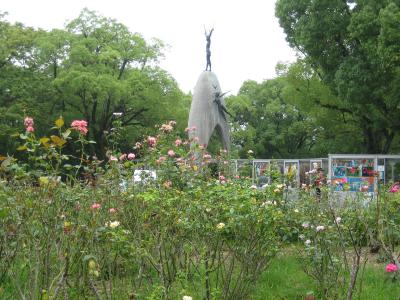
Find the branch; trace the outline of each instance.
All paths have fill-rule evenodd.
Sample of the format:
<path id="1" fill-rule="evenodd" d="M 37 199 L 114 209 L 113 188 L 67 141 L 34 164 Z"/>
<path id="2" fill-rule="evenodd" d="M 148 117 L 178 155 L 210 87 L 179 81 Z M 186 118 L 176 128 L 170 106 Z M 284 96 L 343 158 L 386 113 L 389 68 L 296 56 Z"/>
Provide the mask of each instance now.
<path id="1" fill-rule="evenodd" d="M 120 80 L 124 72 L 126 66 L 128 62 L 127 58 L 126 60 L 125 58 L 120 69 L 119 76 L 118 75 L 118 80 Z"/>
<path id="2" fill-rule="evenodd" d="M 316 104 L 324 108 L 325 108 L 342 112 L 343 113 L 349 113 L 351 115 L 355 113 L 349 109 L 337 106 L 338 105 L 329 104 L 325 104 L 323 103 L 319 100 L 314 100 L 315 104 Z"/>
<path id="3" fill-rule="evenodd" d="M 89 285 L 95 295 L 95 296 L 97 300 L 101 300 L 103 299 L 100 295 L 97 289 L 96 288 L 96 287 L 91 279 L 89 279 Z"/>
<path id="4" fill-rule="evenodd" d="M 126 120 L 122 122 L 122 125 L 127 126 L 125 125 L 129 125 L 130 122 L 135 118 L 144 112 L 150 110 L 147 108 L 143 108 L 137 111 L 130 117 Z"/>
<path id="5" fill-rule="evenodd" d="M 77 105 L 71 103 L 65 100 L 64 102 L 68 105 L 74 108 L 79 111 L 79 112 L 83 114 L 83 112 L 81 108 L 82 107 L 80 107 Z"/>
<path id="6" fill-rule="evenodd" d="M 96 114 L 97 106 L 98 102 L 97 99 L 95 99 L 93 105 L 92 109 L 91 120 L 93 124 L 96 122 Z"/>

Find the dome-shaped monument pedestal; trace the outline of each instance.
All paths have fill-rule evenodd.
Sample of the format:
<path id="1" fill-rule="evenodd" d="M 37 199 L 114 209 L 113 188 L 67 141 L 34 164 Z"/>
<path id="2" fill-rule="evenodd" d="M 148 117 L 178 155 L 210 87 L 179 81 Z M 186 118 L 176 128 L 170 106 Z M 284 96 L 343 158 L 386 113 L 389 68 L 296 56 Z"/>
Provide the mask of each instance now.
<path id="1" fill-rule="evenodd" d="M 189 137 L 191 138 L 198 137 L 200 146 L 201 145 L 207 146 L 214 130 L 217 130 L 222 142 L 223 147 L 227 150 L 229 150 L 230 143 L 229 128 L 227 120 L 227 113 L 223 96 L 217 77 L 212 71 L 205 71 L 200 74 L 195 87 L 189 116 L 189 129 L 194 127 L 197 129 L 189 132 Z"/>

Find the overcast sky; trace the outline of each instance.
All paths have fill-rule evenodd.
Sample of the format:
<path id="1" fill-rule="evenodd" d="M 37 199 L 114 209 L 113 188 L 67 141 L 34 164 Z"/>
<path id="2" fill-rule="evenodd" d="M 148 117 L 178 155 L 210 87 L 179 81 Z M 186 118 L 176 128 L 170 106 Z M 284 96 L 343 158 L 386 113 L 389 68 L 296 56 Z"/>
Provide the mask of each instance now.
<path id="1" fill-rule="evenodd" d="M 275 77 L 275 66 L 279 62 L 295 61 L 295 52 L 288 46 L 283 32 L 274 14 L 275 0 L 151 0 L 61 0 L 1 0 L 0 11 L 8 12 L 7 20 L 12 22 L 18 21 L 28 26 L 40 27 L 44 29 L 63 28 L 67 21 L 76 18 L 84 7 L 94 10 L 106 17 L 114 18 L 129 27 L 131 31 L 140 33 L 147 39 L 154 37 L 159 38 L 170 46 L 165 53 L 165 58 L 161 63 L 161 67 L 167 70 L 177 81 L 181 89 L 185 92 L 192 91 L 199 75 L 206 67 L 204 26 L 208 29 L 214 26 L 214 32 L 212 36 L 211 51 L 212 69 L 218 77 L 222 90 L 236 94 L 243 82 L 249 79 L 259 81 Z"/>

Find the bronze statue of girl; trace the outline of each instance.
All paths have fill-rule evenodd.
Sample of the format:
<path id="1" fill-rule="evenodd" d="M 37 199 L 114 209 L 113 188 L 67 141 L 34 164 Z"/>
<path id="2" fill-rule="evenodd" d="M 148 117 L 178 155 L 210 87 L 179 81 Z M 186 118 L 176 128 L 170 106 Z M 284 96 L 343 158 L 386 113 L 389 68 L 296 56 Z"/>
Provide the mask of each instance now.
<path id="1" fill-rule="evenodd" d="M 206 48 L 206 72 L 207 70 L 211 71 L 211 52 L 210 48 L 211 42 L 211 36 L 213 32 L 214 29 L 213 28 L 207 33 L 206 29 L 205 31 L 206 41 L 207 41 Z"/>

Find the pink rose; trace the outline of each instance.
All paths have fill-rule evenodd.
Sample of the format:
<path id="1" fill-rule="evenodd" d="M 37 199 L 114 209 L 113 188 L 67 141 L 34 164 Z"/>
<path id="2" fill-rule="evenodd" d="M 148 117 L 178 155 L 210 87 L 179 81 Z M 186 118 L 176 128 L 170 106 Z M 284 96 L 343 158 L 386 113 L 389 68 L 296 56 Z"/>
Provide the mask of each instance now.
<path id="1" fill-rule="evenodd" d="M 175 156 L 175 152 L 174 151 L 170 149 L 167 153 L 168 155 L 168 156 L 172 157 Z"/>
<path id="2" fill-rule="evenodd" d="M 34 132 L 34 127 L 32 126 L 28 126 L 26 129 L 27 132 L 32 132 L 30 133 Z"/>
<path id="3" fill-rule="evenodd" d="M 392 264 L 388 264 L 386 267 L 386 272 L 390 273 L 395 272 L 399 271 L 398 270 L 398 268 L 396 264 L 390 263 Z"/>
<path id="4" fill-rule="evenodd" d="M 26 117 L 24 120 L 24 125 L 26 128 L 29 127 L 33 127 L 34 125 L 34 123 L 33 118 L 29 117 Z"/>
<path id="5" fill-rule="evenodd" d="M 114 208 L 110 208 L 109 211 L 109 213 L 113 214 L 117 212 L 118 211 Z"/>
<path id="6" fill-rule="evenodd" d="M 180 139 L 176 139 L 175 142 L 175 146 L 177 147 L 181 145 L 182 144 L 182 140 Z"/>
<path id="7" fill-rule="evenodd" d="M 155 137 L 149 136 L 148 135 L 147 141 L 150 147 L 154 147 L 155 146 L 157 142 Z"/>
<path id="8" fill-rule="evenodd" d="M 87 126 L 88 126 L 87 121 L 83 120 L 74 120 L 71 124 L 72 129 L 73 129 L 79 132 L 83 135 L 86 135 L 88 131 Z"/>
<path id="9" fill-rule="evenodd" d="M 97 203 L 93 203 L 91 206 L 92 211 L 93 210 L 96 210 L 101 208 L 101 204 Z"/>
<path id="10" fill-rule="evenodd" d="M 311 225 L 307 222 L 303 222 L 305 223 L 302 223 L 302 227 L 305 228 L 309 228 L 310 226 Z"/>
<path id="11" fill-rule="evenodd" d="M 400 189 L 400 184 L 398 183 L 396 183 L 392 185 L 389 191 L 389 192 L 394 193 L 398 192 Z"/>
<path id="12" fill-rule="evenodd" d="M 160 158 L 156 160 L 156 163 L 159 164 L 164 163 L 162 162 L 166 161 L 166 157 L 164 156 L 160 156 L 162 157 L 158 157 Z"/>
<path id="13" fill-rule="evenodd" d="M 109 159 L 109 161 L 113 161 L 116 162 L 119 160 L 117 158 L 111 155 Z"/>
<path id="14" fill-rule="evenodd" d="M 128 157 L 129 160 L 134 160 L 136 156 L 135 155 L 134 153 L 129 153 L 127 157 Z"/>

